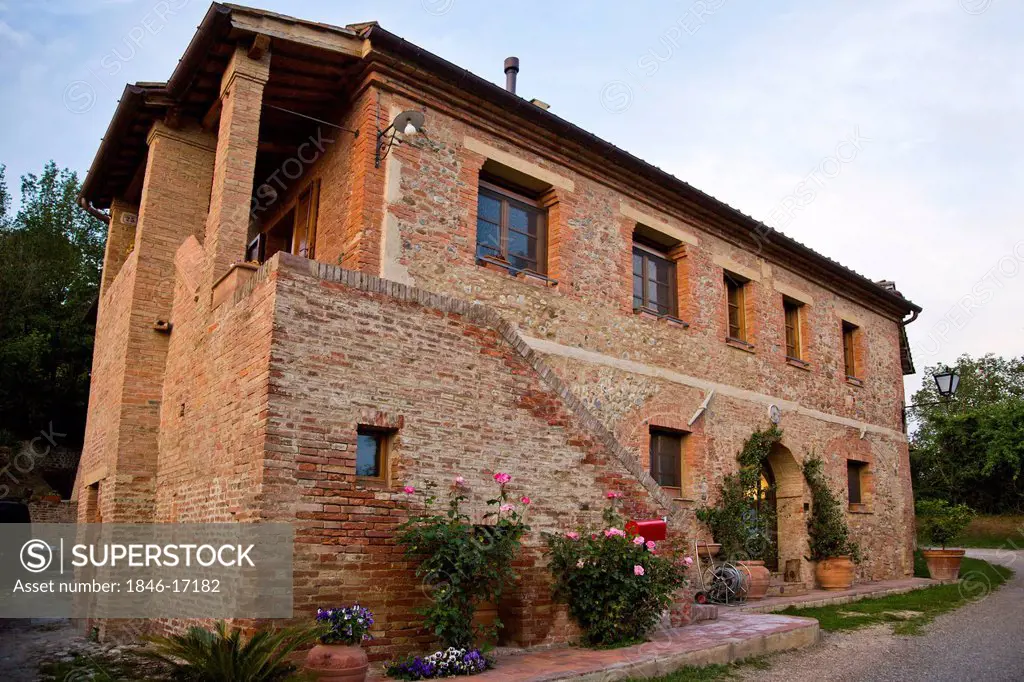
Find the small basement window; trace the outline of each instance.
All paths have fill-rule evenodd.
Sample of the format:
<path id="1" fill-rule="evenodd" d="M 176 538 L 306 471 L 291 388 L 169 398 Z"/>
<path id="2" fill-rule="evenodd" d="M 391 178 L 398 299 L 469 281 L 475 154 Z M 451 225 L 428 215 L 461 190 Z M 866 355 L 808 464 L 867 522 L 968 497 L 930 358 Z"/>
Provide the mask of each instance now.
<path id="1" fill-rule="evenodd" d="M 393 432 L 388 430 L 360 426 L 357 431 L 356 466 L 356 477 L 379 479 L 387 479 L 389 447 Z"/>
<path id="2" fill-rule="evenodd" d="M 847 464 L 848 474 L 848 500 L 850 505 L 863 504 L 863 487 L 864 473 L 867 467 L 866 463 L 858 461 L 848 460 Z"/>
<path id="3" fill-rule="evenodd" d="M 651 427 L 650 432 L 650 475 L 661 487 L 680 488 L 682 479 L 682 446 L 685 433 L 670 430 Z"/>

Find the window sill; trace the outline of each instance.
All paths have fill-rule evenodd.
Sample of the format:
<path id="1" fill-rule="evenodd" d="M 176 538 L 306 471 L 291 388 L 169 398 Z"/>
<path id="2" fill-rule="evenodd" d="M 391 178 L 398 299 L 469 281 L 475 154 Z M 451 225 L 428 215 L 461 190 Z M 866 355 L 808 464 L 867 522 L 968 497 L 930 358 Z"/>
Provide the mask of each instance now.
<path id="1" fill-rule="evenodd" d="M 645 308 L 634 308 L 633 313 L 642 318 L 650 319 L 656 321 L 663 321 L 670 325 L 685 328 L 689 328 L 689 323 L 672 315 L 658 313 Z"/>
<path id="2" fill-rule="evenodd" d="M 852 514 L 871 514 L 872 512 L 865 503 L 849 503 L 848 511 Z"/>
<path id="3" fill-rule="evenodd" d="M 855 377 L 847 376 L 846 375 L 845 380 L 847 384 L 860 388 L 864 386 L 863 380 Z"/>
<path id="4" fill-rule="evenodd" d="M 361 476 L 357 476 L 355 481 L 357 489 L 384 490 L 389 490 L 391 487 L 386 479 L 380 478 Z"/>
<path id="5" fill-rule="evenodd" d="M 535 286 L 550 287 L 557 286 L 558 281 L 547 277 L 542 274 L 527 270 L 517 269 L 507 262 L 487 257 L 477 259 L 477 264 L 483 268 L 500 272 L 516 278 L 524 282 Z"/>
<path id="6" fill-rule="evenodd" d="M 755 346 L 743 340 L 731 337 L 726 337 L 725 342 L 727 346 L 750 353 L 755 353 Z"/>
<path id="7" fill-rule="evenodd" d="M 800 359 L 786 356 L 785 360 L 788 365 L 810 372 L 812 369 L 809 363 Z"/>

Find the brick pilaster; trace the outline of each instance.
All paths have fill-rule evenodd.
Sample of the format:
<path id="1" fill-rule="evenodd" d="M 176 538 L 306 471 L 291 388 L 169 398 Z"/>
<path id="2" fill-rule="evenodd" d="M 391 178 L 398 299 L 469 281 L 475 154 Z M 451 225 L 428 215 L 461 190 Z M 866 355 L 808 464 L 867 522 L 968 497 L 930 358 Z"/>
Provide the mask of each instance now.
<path id="1" fill-rule="evenodd" d="M 148 137 L 149 149 L 133 247 L 110 281 L 106 304 L 100 308 L 90 392 L 90 408 L 80 470 L 82 485 L 100 482 L 95 508 L 105 522 L 146 522 L 152 518 L 158 450 L 157 437 L 168 338 L 153 329 L 154 320 L 168 319 L 173 301 L 175 252 L 185 238 L 202 232 L 205 224 L 213 172 L 214 138 L 197 127 L 174 129 L 157 122 Z M 119 219 L 120 205 L 115 201 L 112 222 Z M 114 236 L 123 242 L 130 235 L 127 230 Z M 115 256 L 108 251 L 108 263 Z"/>
<path id="2" fill-rule="evenodd" d="M 259 61 L 249 57 L 247 48 L 238 46 L 224 74 L 221 84 L 221 109 L 210 208 L 206 226 L 207 279 L 206 286 L 210 286 L 228 271 L 231 264 L 243 260 L 250 214 L 264 86 L 269 78 L 270 54 L 265 52 Z"/>
<path id="3" fill-rule="evenodd" d="M 139 207 L 121 199 L 114 199 L 110 208 L 110 221 L 105 249 L 100 295 L 101 301 L 110 284 L 119 273 L 124 263 L 134 246 Z"/>

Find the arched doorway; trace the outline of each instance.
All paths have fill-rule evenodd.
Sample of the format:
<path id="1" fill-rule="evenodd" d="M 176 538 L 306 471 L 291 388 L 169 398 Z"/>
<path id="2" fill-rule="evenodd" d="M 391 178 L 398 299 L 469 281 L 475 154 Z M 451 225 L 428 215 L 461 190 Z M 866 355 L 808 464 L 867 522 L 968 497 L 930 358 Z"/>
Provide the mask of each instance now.
<path id="1" fill-rule="evenodd" d="M 766 516 L 770 519 L 777 519 L 777 498 L 776 479 L 769 462 L 764 462 L 755 494 L 755 509 L 758 516 Z M 779 570 L 778 553 L 778 523 L 772 523 L 763 529 L 767 534 L 766 541 L 774 550 L 765 555 L 765 565 L 769 570 L 774 572 Z"/>
<path id="2" fill-rule="evenodd" d="M 791 560 L 800 560 L 801 580 L 808 580 L 808 575 L 803 558 L 806 554 L 806 527 L 804 511 L 805 493 L 805 484 L 801 468 L 788 448 L 776 442 L 763 468 L 762 479 L 767 488 L 763 504 L 770 506 L 769 510 L 775 514 L 774 535 L 772 539 L 776 548 L 774 561 L 766 563 L 772 571 L 783 571 Z"/>

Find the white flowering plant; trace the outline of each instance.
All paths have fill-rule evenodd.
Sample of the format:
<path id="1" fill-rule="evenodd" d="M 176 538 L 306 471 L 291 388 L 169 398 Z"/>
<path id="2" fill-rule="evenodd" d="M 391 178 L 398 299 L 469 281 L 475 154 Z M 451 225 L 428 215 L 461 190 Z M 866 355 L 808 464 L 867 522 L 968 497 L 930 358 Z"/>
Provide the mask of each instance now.
<path id="1" fill-rule="evenodd" d="M 493 661 L 477 649 L 449 647 L 424 657 L 415 657 L 391 663 L 386 666 L 386 674 L 393 678 L 410 681 L 477 674 L 493 667 Z"/>

